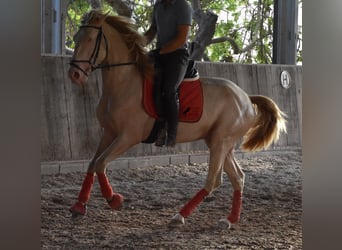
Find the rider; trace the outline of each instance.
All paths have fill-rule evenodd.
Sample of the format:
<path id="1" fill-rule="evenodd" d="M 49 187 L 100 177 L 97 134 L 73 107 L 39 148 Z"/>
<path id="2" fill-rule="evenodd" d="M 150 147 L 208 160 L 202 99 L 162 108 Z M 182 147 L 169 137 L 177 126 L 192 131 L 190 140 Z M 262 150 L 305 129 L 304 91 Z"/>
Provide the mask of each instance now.
<path id="1" fill-rule="evenodd" d="M 159 95 L 163 95 L 163 102 L 165 118 L 167 123 L 167 135 L 166 146 L 174 147 L 177 133 L 178 121 L 179 103 L 177 90 L 186 72 L 189 56 L 186 42 L 188 37 L 192 19 L 192 9 L 186 0 L 157 0 L 154 6 L 150 28 L 145 33 L 146 41 L 148 45 L 157 35 L 156 49 L 153 52 L 155 63 L 161 73 L 161 89 L 162 93 L 158 93 Z"/>

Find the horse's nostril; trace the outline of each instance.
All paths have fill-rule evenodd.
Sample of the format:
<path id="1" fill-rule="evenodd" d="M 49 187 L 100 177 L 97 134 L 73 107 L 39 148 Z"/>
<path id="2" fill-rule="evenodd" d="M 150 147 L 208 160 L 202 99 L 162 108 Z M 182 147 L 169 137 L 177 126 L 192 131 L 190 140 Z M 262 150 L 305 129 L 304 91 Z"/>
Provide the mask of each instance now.
<path id="1" fill-rule="evenodd" d="M 73 73 L 74 80 L 75 79 L 79 79 L 80 77 L 80 73 L 76 71 Z"/>

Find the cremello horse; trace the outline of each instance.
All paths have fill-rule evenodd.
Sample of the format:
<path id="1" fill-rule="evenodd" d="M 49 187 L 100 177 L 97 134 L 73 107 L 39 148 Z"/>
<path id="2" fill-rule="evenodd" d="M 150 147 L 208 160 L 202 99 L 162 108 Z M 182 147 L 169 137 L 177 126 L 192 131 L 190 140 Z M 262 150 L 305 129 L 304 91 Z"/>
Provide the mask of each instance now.
<path id="1" fill-rule="evenodd" d="M 153 68 L 149 61 L 148 56 L 144 47 L 145 42 L 144 37 L 137 32 L 134 25 L 127 19 L 119 16 L 109 16 L 98 11 L 91 11 L 84 16 L 82 25 L 75 36 L 76 47 L 71 62 L 68 74 L 73 83 L 81 85 L 86 83 L 89 74 L 95 69 L 102 68 L 103 87 L 97 110 L 97 117 L 102 129 L 102 135 L 96 152 L 90 163 L 76 203 L 70 209 L 73 215 L 85 215 L 86 207 L 94 180 L 97 175 L 102 194 L 112 209 L 120 210 L 123 202 L 123 196 L 113 191 L 106 175 L 106 165 L 136 144 L 140 143 L 148 137 L 154 124 L 155 120 L 146 113 L 142 105 L 143 81 L 146 77 L 151 77 L 153 73 Z M 195 123 L 186 123 L 180 122 L 176 142 L 180 143 L 204 139 L 210 151 L 210 158 L 207 178 L 204 186 L 171 220 L 170 225 L 181 225 L 203 199 L 220 186 L 223 171 L 228 175 L 234 190 L 233 194 L 231 211 L 226 218 L 219 221 L 229 226 L 239 221 L 242 203 L 242 196 L 244 185 L 244 174 L 234 156 L 234 148 L 237 143 L 243 137 L 242 148 L 248 151 L 254 151 L 266 148 L 272 143 L 277 140 L 281 131 L 286 132 L 284 114 L 271 99 L 263 96 L 248 96 L 244 91 L 231 81 L 218 78 L 199 78 L 202 84 L 204 101 L 203 113 L 199 121 Z"/>

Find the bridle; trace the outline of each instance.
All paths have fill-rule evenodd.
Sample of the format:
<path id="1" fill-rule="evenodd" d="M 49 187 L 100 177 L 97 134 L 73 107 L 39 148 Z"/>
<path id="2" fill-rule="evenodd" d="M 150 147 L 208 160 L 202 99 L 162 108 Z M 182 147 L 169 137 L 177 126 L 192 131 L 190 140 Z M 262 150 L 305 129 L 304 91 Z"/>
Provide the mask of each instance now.
<path id="1" fill-rule="evenodd" d="M 89 59 L 87 60 L 71 60 L 69 64 L 75 67 L 81 71 L 81 72 L 87 76 L 88 76 L 88 73 L 80 67 L 77 63 L 85 62 L 89 64 L 91 67 L 91 71 L 102 68 L 107 68 L 121 66 L 136 64 L 138 62 L 136 61 L 127 62 L 123 63 L 103 64 L 99 64 L 97 65 L 95 64 L 99 53 L 102 40 L 102 36 L 103 37 L 105 42 L 106 54 L 105 58 L 107 58 L 108 54 L 108 41 L 105 35 L 102 30 L 102 26 L 98 27 L 99 26 L 87 25 L 84 25 L 80 26 L 80 29 L 85 28 L 92 28 L 98 30 L 98 34 L 96 40 L 95 46 L 93 51 Z"/>

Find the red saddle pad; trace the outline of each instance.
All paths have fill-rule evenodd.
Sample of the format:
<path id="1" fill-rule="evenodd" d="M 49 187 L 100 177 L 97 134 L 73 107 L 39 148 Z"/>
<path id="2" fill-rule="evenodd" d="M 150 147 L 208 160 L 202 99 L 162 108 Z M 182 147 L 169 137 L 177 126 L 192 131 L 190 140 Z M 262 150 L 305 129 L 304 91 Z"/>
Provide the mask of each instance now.
<path id="1" fill-rule="evenodd" d="M 201 117 L 203 110 L 203 92 L 202 85 L 199 79 L 191 80 L 191 81 L 187 80 L 182 82 L 179 89 L 179 100 L 180 104 L 179 111 L 179 120 L 182 122 L 197 122 Z M 153 85 L 151 80 L 145 79 L 144 83 L 143 92 L 143 105 L 147 113 L 151 116 L 157 119 L 158 117 L 153 99 Z"/>

